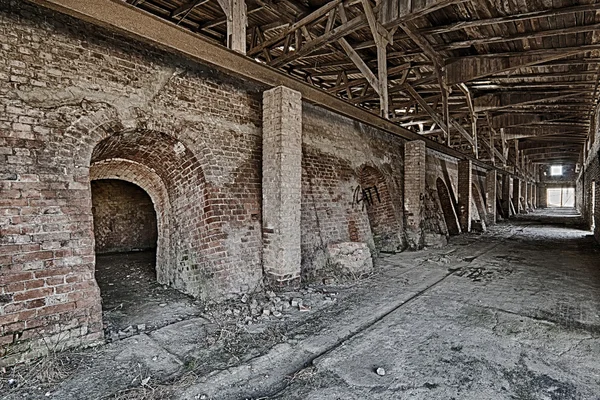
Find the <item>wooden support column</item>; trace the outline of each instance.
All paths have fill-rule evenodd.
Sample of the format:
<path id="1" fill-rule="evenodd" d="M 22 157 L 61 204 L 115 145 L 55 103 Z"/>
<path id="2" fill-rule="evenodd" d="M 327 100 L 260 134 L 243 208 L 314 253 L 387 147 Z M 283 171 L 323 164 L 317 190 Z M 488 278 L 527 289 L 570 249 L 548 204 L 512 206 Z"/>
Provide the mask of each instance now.
<path id="1" fill-rule="evenodd" d="M 218 0 L 219 3 L 227 18 L 227 45 L 230 49 L 246 55 L 246 38 L 247 16 L 247 8 L 245 0 Z"/>
<path id="2" fill-rule="evenodd" d="M 473 181 L 472 164 L 471 160 L 460 160 L 458 166 L 458 202 L 459 220 L 462 232 L 471 232 L 472 207 L 472 185 Z"/>
<path id="3" fill-rule="evenodd" d="M 509 218 L 511 215 L 511 177 L 507 174 L 503 174 L 502 193 L 502 201 L 503 211 L 506 218 Z"/>
<path id="4" fill-rule="evenodd" d="M 377 20 L 373 9 L 369 0 L 361 0 L 367 20 L 373 36 L 376 45 L 377 51 L 378 81 L 377 79 L 378 91 L 376 88 L 380 98 L 380 116 L 386 119 L 389 119 L 389 105 L 388 82 L 387 51 L 387 45 L 392 43 L 393 37 Z"/>
<path id="5" fill-rule="evenodd" d="M 451 147 L 451 121 L 449 107 L 449 89 L 444 83 L 441 87 L 442 99 L 443 114 L 444 122 L 446 127 L 445 131 L 446 135 L 447 143 L 446 143 L 448 147 Z"/>
<path id="6" fill-rule="evenodd" d="M 492 225 L 496 223 L 497 209 L 497 204 L 496 200 L 497 196 L 497 170 L 493 169 L 486 172 L 486 202 L 487 214 L 488 218 L 486 222 L 488 225 Z"/>
<path id="7" fill-rule="evenodd" d="M 519 214 L 521 210 L 520 202 L 521 192 L 521 182 L 519 178 L 514 178 L 513 181 L 513 194 L 512 192 L 513 203 L 515 214 Z"/>
<path id="8" fill-rule="evenodd" d="M 388 82 L 387 53 L 387 42 L 380 40 L 377 44 L 378 73 L 378 81 L 380 89 L 380 116 L 386 119 L 389 119 L 389 105 Z"/>

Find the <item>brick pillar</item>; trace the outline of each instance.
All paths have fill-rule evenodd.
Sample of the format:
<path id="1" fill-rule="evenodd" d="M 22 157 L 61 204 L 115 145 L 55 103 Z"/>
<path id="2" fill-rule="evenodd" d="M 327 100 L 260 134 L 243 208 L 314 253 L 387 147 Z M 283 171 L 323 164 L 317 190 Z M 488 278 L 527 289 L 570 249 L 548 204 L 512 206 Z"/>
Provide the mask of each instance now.
<path id="1" fill-rule="evenodd" d="M 497 207 L 496 203 L 497 193 L 497 170 L 491 170 L 486 172 L 486 204 L 488 220 L 486 221 L 488 225 L 496 224 Z"/>
<path id="2" fill-rule="evenodd" d="M 301 94 L 286 87 L 277 87 L 265 92 L 263 96 L 263 160 L 262 164 L 263 226 L 263 268 L 267 284 L 271 286 L 283 286 L 299 284 L 301 264 L 301 238 L 300 217 L 301 193 L 302 122 L 302 107 Z"/>
<path id="3" fill-rule="evenodd" d="M 519 214 L 521 210 L 520 202 L 521 190 L 521 182 L 518 178 L 514 178 L 513 181 L 513 204 L 514 206 L 515 214 Z"/>
<path id="4" fill-rule="evenodd" d="M 510 216 L 510 207 L 511 185 L 511 179 L 509 175 L 504 173 L 503 177 L 502 194 L 502 203 L 504 214 L 508 219 Z"/>
<path id="5" fill-rule="evenodd" d="M 404 148 L 404 208 L 406 237 L 409 248 L 414 249 L 420 249 L 423 245 L 423 231 L 422 227 L 423 201 L 425 190 L 426 152 L 425 142 L 420 140 L 405 143 Z"/>
<path id="6" fill-rule="evenodd" d="M 529 182 L 528 187 L 528 192 L 527 201 L 529 210 L 533 210 L 533 188 L 534 186 L 532 182 Z"/>
<path id="7" fill-rule="evenodd" d="M 473 179 L 472 168 L 472 164 L 471 160 L 460 160 L 458 166 L 458 209 L 460 226 L 463 232 L 471 232 L 472 207 L 472 183 Z"/>
<path id="8" fill-rule="evenodd" d="M 532 201 L 532 205 L 534 210 L 538 208 L 539 207 L 538 200 L 538 186 L 534 181 L 532 191 L 532 196 L 533 200 Z"/>

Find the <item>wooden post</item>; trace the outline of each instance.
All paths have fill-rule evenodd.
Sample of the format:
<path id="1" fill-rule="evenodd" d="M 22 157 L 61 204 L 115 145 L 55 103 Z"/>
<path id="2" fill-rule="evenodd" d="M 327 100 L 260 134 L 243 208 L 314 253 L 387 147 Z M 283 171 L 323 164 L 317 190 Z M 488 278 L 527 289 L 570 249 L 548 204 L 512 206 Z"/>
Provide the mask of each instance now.
<path id="1" fill-rule="evenodd" d="M 247 16 L 247 8 L 245 0 L 218 0 L 219 3 L 227 18 L 227 44 L 228 48 L 246 55 L 246 38 Z"/>

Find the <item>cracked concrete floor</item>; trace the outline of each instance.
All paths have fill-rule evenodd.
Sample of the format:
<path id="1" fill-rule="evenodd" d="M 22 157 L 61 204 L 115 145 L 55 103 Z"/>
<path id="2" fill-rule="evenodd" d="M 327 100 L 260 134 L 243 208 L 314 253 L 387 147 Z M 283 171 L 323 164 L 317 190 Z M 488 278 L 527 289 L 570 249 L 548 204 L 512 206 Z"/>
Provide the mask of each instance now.
<path id="1" fill-rule="evenodd" d="M 469 263 L 368 328 L 313 361 L 312 366 L 298 373 L 292 383 L 273 397 L 277 399 L 403 399 L 600 399 L 600 253 L 589 232 L 576 229 L 579 221 L 572 210 L 547 210 L 520 217 L 503 236 L 483 238 L 472 250 L 484 243 L 497 243 Z M 383 377 L 376 373 L 377 367 L 386 370 Z"/>

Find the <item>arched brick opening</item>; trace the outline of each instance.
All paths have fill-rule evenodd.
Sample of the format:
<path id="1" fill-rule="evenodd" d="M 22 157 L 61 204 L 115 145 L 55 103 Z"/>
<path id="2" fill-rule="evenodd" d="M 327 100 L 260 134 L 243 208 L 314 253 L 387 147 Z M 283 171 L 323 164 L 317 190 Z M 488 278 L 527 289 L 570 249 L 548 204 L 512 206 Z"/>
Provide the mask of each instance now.
<path id="1" fill-rule="evenodd" d="M 116 158 L 99 161 L 92 164 L 90 168 L 90 178 L 92 182 L 98 180 L 121 180 L 137 185 L 148 194 L 152 202 L 156 216 L 157 232 L 156 255 L 156 276 L 158 283 L 169 284 L 168 274 L 176 267 L 170 244 L 171 230 L 171 207 L 166 187 L 160 177 L 151 169 L 141 164 L 130 160 Z"/>
<path id="2" fill-rule="evenodd" d="M 449 235 L 456 235 L 460 234 L 460 229 L 456 212 L 450 196 L 450 194 L 446 185 L 441 178 L 437 178 L 436 183 L 437 192 L 446 225 Z"/>
<path id="3" fill-rule="evenodd" d="M 139 186 L 123 180 L 112 179 L 91 180 L 92 198 L 92 209 L 94 224 L 95 250 L 97 254 L 124 253 L 135 251 L 155 250 L 157 245 L 157 220 L 153 202 L 149 195 Z"/>
<path id="4" fill-rule="evenodd" d="M 393 205 L 391 196 L 388 185 L 385 178 L 381 172 L 375 168 L 370 166 L 365 166 L 360 169 L 358 174 L 360 186 L 359 191 L 356 195 L 361 201 L 362 206 L 367 212 L 375 246 L 377 251 L 394 252 L 401 250 L 402 246 L 402 242 L 399 236 L 400 228 Z"/>
<path id="5" fill-rule="evenodd" d="M 160 283 L 164 283 L 191 295 L 201 295 L 202 275 L 206 262 L 205 254 L 215 252 L 222 248 L 220 233 L 211 218 L 214 214 L 211 206 L 207 201 L 207 187 L 200 163 L 194 154 L 182 143 L 172 136 L 159 132 L 143 130 L 134 130 L 116 133 L 104 138 L 95 146 L 91 156 L 91 178 L 98 178 L 101 174 L 127 180 L 142 187 L 153 199 L 159 226 L 159 234 L 157 256 L 157 278 Z M 213 222 L 209 227 L 207 223 Z"/>

